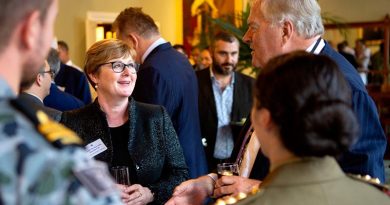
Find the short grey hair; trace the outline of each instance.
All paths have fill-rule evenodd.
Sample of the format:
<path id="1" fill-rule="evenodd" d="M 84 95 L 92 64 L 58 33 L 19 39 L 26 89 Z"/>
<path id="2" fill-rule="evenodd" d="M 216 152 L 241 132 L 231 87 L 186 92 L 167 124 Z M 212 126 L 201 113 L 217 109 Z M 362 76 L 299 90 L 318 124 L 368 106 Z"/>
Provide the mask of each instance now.
<path id="1" fill-rule="evenodd" d="M 47 57 L 47 61 L 51 70 L 57 75 L 60 69 L 60 60 L 59 55 L 57 50 L 51 47 L 49 53 Z"/>
<path id="2" fill-rule="evenodd" d="M 292 22 L 299 36 L 306 38 L 311 38 L 324 33 L 324 27 L 322 22 L 321 13 L 321 9 L 319 5 L 316 0 L 261 0 L 261 12 L 264 18 L 269 21 L 274 25 L 283 23 L 288 20 Z"/>

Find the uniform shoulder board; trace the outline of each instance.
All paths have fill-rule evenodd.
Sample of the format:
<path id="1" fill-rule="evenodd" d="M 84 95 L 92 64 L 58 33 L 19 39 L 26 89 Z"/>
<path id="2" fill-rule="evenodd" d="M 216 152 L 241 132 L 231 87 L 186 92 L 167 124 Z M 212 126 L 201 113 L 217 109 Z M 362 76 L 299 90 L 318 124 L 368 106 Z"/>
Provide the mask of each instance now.
<path id="1" fill-rule="evenodd" d="M 355 180 L 361 181 L 363 182 L 371 185 L 378 189 L 387 195 L 390 196 L 390 187 L 384 184 L 381 184 L 380 180 L 377 178 L 372 178 L 371 176 L 367 175 L 361 176 L 363 175 L 349 174 L 348 174 L 346 175 Z"/>
<path id="2" fill-rule="evenodd" d="M 254 186 L 251 191 L 248 193 L 239 192 L 238 194 L 231 195 L 220 197 L 222 198 L 217 199 L 214 205 L 229 205 L 238 203 L 238 202 L 256 194 L 258 194 L 262 193 L 262 191 L 258 186 Z"/>
<path id="3" fill-rule="evenodd" d="M 54 146 L 58 148 L 62 148 L 69 145 L 78 145 L 82 144 L 82 140 L 77 136 L 77 134 L 72 131 L 64 126 L 50 119 L 43 111 L 39 110 L 37 111 L 29 108 L 22 100 L 15 99 L 10 101 L 14 108 L 18 110 L 31 120 L 31 121 L 35 126 L 38 132 L 44 136 L 46 140 Z"/>

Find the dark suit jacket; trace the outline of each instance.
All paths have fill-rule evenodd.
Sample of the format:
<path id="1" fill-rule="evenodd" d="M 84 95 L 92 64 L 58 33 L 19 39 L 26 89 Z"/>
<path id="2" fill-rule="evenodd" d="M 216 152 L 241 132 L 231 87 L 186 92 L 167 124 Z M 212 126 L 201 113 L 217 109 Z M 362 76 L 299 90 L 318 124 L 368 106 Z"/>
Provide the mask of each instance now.
<path id="1" fill-rule="evenodd" d="M 162 204 L 169 199 L 175 187 L 188 178 L 188 172 L 180 145 L 168 115 L 162 106 L 158 106 L 136 102 L 135 100 L 130 99 L 128 110 L 129 114 L 130 129 L 128 147 L 129 154 L 132 158 L 138 181 L 142 185 L 150 188 L 155 197 L 154 204 Z M 94 157 L 97 159 L 107 162 L 110 167 L 113 153 L 111 138 L 107 121 L 105 115 L 101 110 L 97 100 L 95 102 L 79 110 L 64 112 L 61 122 L 77 133 L 84 141 L 85 145 L 95 141 L 101 139 L 108 149 Z"/>
<path id="2" fill-rule="evenodd" d="M 206 139 L 207 145 L 205 148 L 206 153 L 206 157 L 208 161 L 209 171 L 215 170 L 218 162 L 213 156 L 216 140 L 218 121 L 216 106 L 210 74 L 210 67 L 196 72 L 197 78 L 198 79 L 199 93 L 198 101 L 201 130 L 202 137 Z M 231 122 L 239 122 L 248 116 L 250 112 L 252 104 L 252 88 L 254 83 L 254 79 L 250 77 L 237 72 L 235 72 L 235 78 L 233 94 L 233 102 L 231 116 Z M 233 136 L 235 142 L 239 134 L 235 132 L 236 126 L 232 126 Z"/>
<path id="3" fill-rule="evenodd" d="M 53 119 L 56 121 L 58 121 L 62 118 L 61 117 L 62 112 L 58 110 L 48 107 L 45 106 L 41 100 L 34 96 L 24 92 L 23 92 L 17 97 L 21 100 L 27 103 L 33 109 L 36 111 L 41 110 L 43 111 Z"/>
<path id="4" fill-rule="evenodd" d="M 359 75 L 356 70 L 346 59 L 333 49 L 327 44 L 321 52 L 321 54 L 329 57 L 335 61 L 344 75 L 352 90 L 352 107 L 357 117 L 360 127 L 360 135 L 356 143 L 338 160 L 345 173 L 363 174 L 363 175 L 367 174 L 378 178 L 383 182 L 385 179 L 383 158 L 386 148 L 387 140 L 380 123 L 375 103 L 368 94 L 364 85 Z"/>
<path id="5" fill-rule="evenodd" d="M 72 110 L 80 108 L 84 106 L 84 103 L 80 100 L 75 97 L 74 96 L 60 90 L 59 89 L 54 83 L 52 83 L 50 89 L 50 93 L 44 100 L 44 105 L 61 111 L 65 111 Z"/>
<path id="6" fill-rule="evenodd" d="M 188 60 L 185 56 L 173 49 L 170 43 L 165 43 L 155 48 L 147 57 L 140 67 L 137 78 L 137 82 L 132 96 L 138 101 L 148 103 L 161 105 L 165 107 L 171 119 L 180 141 L 189 170 L 190 177 L 193 178 L 203 175 L 207 173 L 207 165 L 201 140 L 198 111 L 198 94 L 196 76 Z"/>
<path id="7" fill-rule="evenodd" d="M 55 78 L 55 82 L 57 86 L 65 87 L 65 92 L 70 94 L 76 97 L 82 101 L 83 101 L 85 105 L 86 105 L 92 102 L 92 100 L 88 81 L 86 75 L 82 72 L 75 68 L 65 64 L 61 63 L 60 71 L 58 73 Z"/>

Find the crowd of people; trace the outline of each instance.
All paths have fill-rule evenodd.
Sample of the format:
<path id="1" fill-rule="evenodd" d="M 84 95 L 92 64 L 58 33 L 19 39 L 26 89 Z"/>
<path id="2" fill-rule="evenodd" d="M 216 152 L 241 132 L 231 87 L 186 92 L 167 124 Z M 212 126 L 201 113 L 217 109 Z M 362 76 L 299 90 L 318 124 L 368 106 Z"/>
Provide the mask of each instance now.
<path id="1" fill-rule="evenodd" d="M 88 48 L 83 69 L 74 65 L 69 57 L 69 46 L 63 41 L 59 41 L 56 49 L 50 48 L 53 36 L 53 26 L 58 8 L 58 0 L 0 0 L 1 25 L 0 34 L 0 204 L 168 204 L 204 204 L 232 197 L 242 204 L 390 204 L 390 198 L 383 191 L 389 190 L 377 183 L 381 190 L 352 176 L 369 175 L 381 182 L 385 180 L 383 159 L 387 141 L 379 120 L 376 107 L 356 69 L 347 59 L 336 51 L 321 37 L 324 32 L 320 8 L 316 0 L 254 0 L 248 19 L 249 28 L 242 39 L 252 48 L 252 65 L 262 69 L 256 80 L 237 72 L 240 44 L 237 37 L 225 31 L 218 32 L 209 48 L 199 51 L 193 67 L 185 54 L 175 50 L 183 47 L 172 45 L 162 37 L 153 19 L 139 8 L 125 8 L 112 24 L 118 38 L 98 41 Z M 126 166 L 131 184 L 118 184 L 108 170 L 118 166 Z M 218 176 L 216 170 L 219 163 L 236 163 L 239 168 L 238 176 Z M 90 85 L 97 97 L 92 101 Z"/>

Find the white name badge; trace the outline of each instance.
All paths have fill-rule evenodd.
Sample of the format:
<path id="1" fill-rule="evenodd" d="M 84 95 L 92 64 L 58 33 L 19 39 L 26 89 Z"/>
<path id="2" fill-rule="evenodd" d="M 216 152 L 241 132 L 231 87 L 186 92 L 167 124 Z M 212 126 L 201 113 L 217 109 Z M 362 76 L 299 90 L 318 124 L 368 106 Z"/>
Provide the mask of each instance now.
<path id="1" fill-rule="evenodd" d="M 85 148 L 90 157 L 92 158 L 97 155 L 103 152 L 108 149 L 107 148 L 106 145 L 103 143 L 101 139 L 99 139 L 85 146 Z"/>

